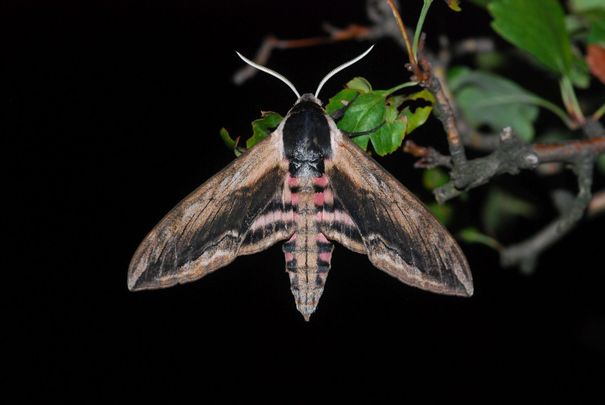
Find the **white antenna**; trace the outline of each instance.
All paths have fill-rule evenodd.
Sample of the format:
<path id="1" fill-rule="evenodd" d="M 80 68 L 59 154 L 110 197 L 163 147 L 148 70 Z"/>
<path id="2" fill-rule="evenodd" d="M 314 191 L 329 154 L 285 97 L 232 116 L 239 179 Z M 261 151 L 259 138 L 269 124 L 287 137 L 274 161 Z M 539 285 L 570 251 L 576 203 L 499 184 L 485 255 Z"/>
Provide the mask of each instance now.
<path id="1" fill-rule="evenodd" d="M 286 78 L 282 75 L 268 68 L 258 64 L 248 59 L 236 51 L 236 54 L 245 62 L 251 66 L 255 68 L 271 75 L 277 78 L 282 81 L 290 87 L 295 94 L 297 98 L 300 98 L 300 94 L 292 83 Z"/>
<path id="2" fill-rule="evenodd" d="M 318 87 L 315 93 L 315 97 L 318 98 L 319 93 L 323 86 L 330 78 L 344 69 L 357 62 L 364 57 L 373 49 L 374 45 L 373 45 L 362 54 L 355 58 L 337 67 L 331 71 L 323 78 Z"/>

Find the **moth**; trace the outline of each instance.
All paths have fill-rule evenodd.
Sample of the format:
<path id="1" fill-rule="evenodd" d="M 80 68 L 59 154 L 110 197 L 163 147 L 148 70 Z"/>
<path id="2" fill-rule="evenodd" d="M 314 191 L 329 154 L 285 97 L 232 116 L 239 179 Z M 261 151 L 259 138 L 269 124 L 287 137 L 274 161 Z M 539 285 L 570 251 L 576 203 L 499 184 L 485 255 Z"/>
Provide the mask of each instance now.
<path id="1" fill-rule="evenodd" d="M 128 271 L 128 289 L 133 290 L 158 289 L 196 280 L 232 262 L 238 256 L 260 252 L 281 241 L 292 292 L 298 310 L 307 322 L 316 309 L 328 275 L 335 242 L 355 252 L 367 255 L 373 265 L 406 284 L 436 293 L 471 297 L 473 290 L 472 276 L 464 254 L 453 238 L 412 193 L 339 130 L 333 118 L 326 113 L 318 97 L 321 88 L 329 78 L 367 55 L 370 50 L 331 71 L 320 83 L 315 93 L 300 95 L 291 82 L 277 72 L 256 64 L 238 54 L 247 63 L 284 81 L 296 94 L 297 100 L 274 132 L 201 185 L 167 214 L 144 239 L 133 256 Z"/>

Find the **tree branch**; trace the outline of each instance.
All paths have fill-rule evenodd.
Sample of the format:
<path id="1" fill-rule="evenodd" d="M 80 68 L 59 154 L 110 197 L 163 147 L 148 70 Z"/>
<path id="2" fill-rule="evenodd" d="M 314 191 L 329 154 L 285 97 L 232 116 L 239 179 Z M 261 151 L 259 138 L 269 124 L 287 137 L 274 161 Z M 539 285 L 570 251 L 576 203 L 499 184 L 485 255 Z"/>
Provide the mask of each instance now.
<path id="1" fill-rule="evenodd" d="M 500 253 L 501 264 L 506 267 L 515 266 L 519 266 L 521 270 L 528 273 L 534 270 L 539 255 L 546 249 L 551 246 L 572 230 L 583 216 L 584 212 L 591 201 L 591 189 L 593 177 L 594 159 L 594 155 L 587 154 L 577 158 L 572 167 L 578 178 L 578 192 L 575 198 L 568 207 L 564 207 L 557 219 L 533 236 L 524 241 L 505 248 Z"/>
<path id="2" fill-rule="evenodd" d="M 410 141 L 406 141 L 405 151 L 421 159 L 416 167 L 427 167 L 442 166 L 451 168 L 452 180 L 434 191 L 437 201 L 442 203 L 459 195 L 463 192 L 487 183 L 494 176 L 505 173 L 516 174 L 522 169 L 534 169 L 540 164 L 554 162 L 559 162 L 575 164 L 579 158 L 588 157 L 594 166 L 594 158 L 605 151 L 605 137 L 559 143 L 527 145 L 512 133 L 511 128 L 505 128 L 500 135 L 499 144 L 493 152 L 486 156 L 468 161 L 462 166 L 452 165 L 449 159 L 432 148 L 419 146 Z"/>

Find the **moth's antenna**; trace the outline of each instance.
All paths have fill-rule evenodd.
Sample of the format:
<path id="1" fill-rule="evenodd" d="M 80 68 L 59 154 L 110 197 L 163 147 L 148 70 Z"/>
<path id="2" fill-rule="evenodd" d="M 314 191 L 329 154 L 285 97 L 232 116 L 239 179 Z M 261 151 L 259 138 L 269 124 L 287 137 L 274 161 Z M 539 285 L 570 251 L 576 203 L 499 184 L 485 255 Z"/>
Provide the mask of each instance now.
<path id="1" fill-rule="evenodd" d="M 337 67 L 331 71 L 323 78 L 318 87 L 315 93 L 315 97 L 318 98 L 319 93 L 323 86 L 330 78 L 344 69 L 359 61 L 364 57 L 373 49 L 374 45 L 373 45 L 362 54 L 355 58 Z"/>
<path id="2" fill-rule="evenodd" d="M 286 78 L 282 75 L 268 68 L 258 64 L 248 59 L 238 52 L 236 50 L 236 54 L 246 63 L 255 68 L 271 75 L 277 78 L 283 82 L 290 87 L 295 94 L 297 98 L 300 98 L 300 94 L 292 83 Z"/>

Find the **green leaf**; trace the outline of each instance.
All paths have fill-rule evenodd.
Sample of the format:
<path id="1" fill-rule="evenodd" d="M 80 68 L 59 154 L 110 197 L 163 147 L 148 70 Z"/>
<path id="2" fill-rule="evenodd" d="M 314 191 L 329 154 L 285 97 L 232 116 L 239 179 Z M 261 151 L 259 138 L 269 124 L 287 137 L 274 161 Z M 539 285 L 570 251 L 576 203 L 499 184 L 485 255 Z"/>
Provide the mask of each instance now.
<path id="1" fill-rule="evenodd" d="M 371 142 L 374 149 L 379 156 L 383 156 L 397 150 L 400 146 L 405 135 L 405 122 L 398 120 L 391 123 L 386 123 L 379 129 L 370 135 Z"/>
<path id="2" fill-rule="evenodd" d="M 495 239 L 489 236 L 482 233 L 474 227 L 468 227 L 459 232 L 459 236 L 462 240 L 468 243 L 482 244 L 491 248 L 498 251 L 502 249 L 502 245 Z"/>
<path id="3" fill-rule="evenodd" d="M 464 68 L 457 68 L 450 72 L 449 85 L 460 108 L 466 120 L 474 129 L 487 124 L 495 133 L 510 125 L 517 135 L 525 141 L 531 141 L 534 136 L 533 124 L 538 115 L 538 108 L 533 103 L 536 96 L 511 81 L 491 73 L 476 71 Z"/>
<path id="4" fill-rule="evenodd" d="M 263 112 L 263 117 L 252 122 L 253 135 L 248 139 L 245 146 L 249 149 L 251 148 L 271 133 L 279 124 L 284 118 L 279 114 L 274 112 Z"/>
<path id="5" fill-rule="evenodd" d="M 410 133 L 425 123 L 430 115 L 432 111 L 435 100 L 433 95 L 428 90 L 424 89 L 422 91 L 406 96 L 404 100 L 417 100 L 422 99 L 430 103 L 430 105 L 416 108 L 412 113 L 410 107 L 404 108 L 400 116 L 405 116 L 407 120 L 406 134 Z"/>
<path id="6" fill-rule="evenodd" d="M 348 105 L 358 96 L 359 92 L 356 90 L 345 88 L 329 99 L 329 101 L 325 109 L 328 115 L 332 115 L 336 112 L 340 110 Z"/>
<path id="7" fill-rule="evenodd" d="M 427 206 L 429 210 L 444 226 L 448 226 L 451 222 L 453 214 L 453 209 L 451 205 L 447 204 L 441 204 L 434 202 L 430 202 Z"/>
<path id="8" fill-rule="evenodd" d="M 338 122 L 338 126 L 341 130 L 352 133 L 368 131 L 376 128 L 380 126 L 384 119 L 386 107 L 384 97 L 373 92 L 361 94 L 350 104 L 341 120 Z"/>
<path id="9" fill-rule="evenodd" d="M 238 157 L 242 154 L 244 150 L 240 147 L 238 146 L 240 138 L 238 137 L 234 139 L 232 138 L 226 128 L 221 128 L 220 133 L 219 131 L 220 136 L 229 150 L 230 150 L 234 153 L 236 157 Z"/>
<path id="10" fill-rule="evenodd" d="M 489 4 L 488 9 L 493 17 L 492 27 L 505 39 L 534 56 L 543 65 L 553 71 L 565 76 L 570 76 L 572 67 L 572 51 L 570 39 L 565 26 L 564 13 L 559 0 L 498 0 Z"/>
<path id="11" fill-rule="evenodd" d="M 359 146 L 362 150 L 367 151 L 368 146 L 370 138 L 370 135 L 364 135 L 360 136 L 352 137 L 352 141 Z"/>
<path id="12" fill-rule="evenodd" d="M 356 77 L 350 81 L 346 84 L 346 87 L 350 89 L 355 90 L 361 93 L 366 93 L 372 91 L 372 87 L 368 80 L 362 77 Z"/>
<path id="13" fill-rule="evenodd" d="M 237 140 L 232 139 L 229 133 L 226 128 L 225 129 L 224 127 L 220 129 L 220 136 L 229 150 L 233 150 L 236 148 L 237 144 Z"/>
<path id="14" fill-rule="evenodd" d="M 398 104 L 401 105 L 399 102 L 399 98 L 392 98 L 392 97 L 388 99 L 387 98 L 386 102 L 384 119 L 386 123 L 391 123 L 398 119 L 399 113 L 398 108 Z"/>
<path id="15" fill-rule="evenodd" d="M 429 168 L 424 171 L 422 177 L 422 182 L 425 188 L 429 190 L 433 190 L 446 184 L 450 180 L 449 176 L 443 169 L 439 168 Z"/>
<path id="16" fill-rule="evenodd" d="M 521 217 L 530 218 L 536 214 L 536 209 L 534 205 L 519 197 L 504 191 L 493 186 L 489 191 L 488 195 L 481 212 L 482 222 L 488 234 L 495 235 L 507 224 L 515 217 Z"/>
<path id="17" fill-rule="evenodd" d="M 459 0 L 445 0 L 449 8 L 453 10 L 454 11 L 458 12 L 462 11 L 459 4 Z"/>
<path id="18" fill-rule="evenodd" d="M 338 127 L 345 132 L 350 133 L 354 142 L 364 150 L 366 150 L 370 142 L 378 155 L 382 156 L 395 151 L 399 148 L 406 133 L 407 122 L 400 117 L 399 108 L 406 99 L 406 96 L 391 96 L 392 93 L 407 87 L 416 86 L 416 82 L 406 82 L 386 90 L 373 90 L 371 85 L 365 78 L 357 77 L 349 82 L 346 89 L 342 90 L 329 100 L 326 110 L 328 114 L 332 114 L 347 106 L 343 116 L 337 123 Z M 373 131 L 373 132 L 361 135 L 356 134 Z"/>

